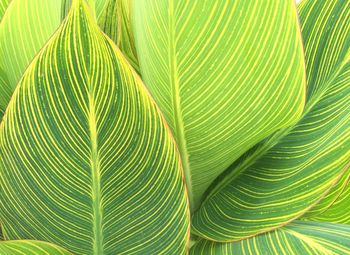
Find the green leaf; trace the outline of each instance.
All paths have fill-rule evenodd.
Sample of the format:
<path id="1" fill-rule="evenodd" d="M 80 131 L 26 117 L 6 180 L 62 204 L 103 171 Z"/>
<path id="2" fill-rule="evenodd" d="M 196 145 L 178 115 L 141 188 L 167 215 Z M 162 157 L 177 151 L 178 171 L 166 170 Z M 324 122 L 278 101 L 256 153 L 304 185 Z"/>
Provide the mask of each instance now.
<path id="1" fill-rule="evenodd" d="M 330 192 L 314 207 L 303 215 L 303 218 L 310 219 L 314 219 L 318 222 L 322 218 L 327 222 L 342 223 L 350 223 L 350 214 L 349 209 L 350 203 L 347 202 L 347 197 L 350 197 L 348 193 L 350 193 L 349 185 L 350 175 L 350 163 L 344 167 L 348 170 L 343 174 L 341 179 L 337 183 L 337 184 L 333 186 Z M 318 217 L 320 214 L 321 218 Z M 331 218 L 327 217 L 331 216 Z"/>
<path id="2" fill-rule="evenodd" d="M 123 53 L 129 62 L 138 73 L 140 72 L 135 44 L 135 40 L 134 35 L 132 29 L 132 24 L 131 15 L 132 13 L 131 0 L 110 0 L 106 6 L 103 13 L 99 19 L 99 24 L 102 30 L 116 43 L 119 48 Z"/>
<path id="3" fill-rule="evenodd" d="M 72 255 L 72 254 L 65 250 L 53 244 L 48 243 L 40 241 L 30 240 L 16 240 L 14 241 L 0 241 L 0 254 L 5 255 Z"/>
<path id="4" fill-rule="evenodd" d="M 16 90 L 0 126 L 0 198 L 1 204 L 0 217 L 6 239 L 38 239 L 52 242 L 77 254 L 184 254 L 189 237 L 189 218 L 188 203 L 179 158 L 173 139 L 158 109 L 140 80 L 112 41 L 102 33 L 89 12 L 89 8 L 84 1 L 74 1 L 69 16 L 54 36 L 30 65 Z"/>
<path id="5" fill-rule="evenodd" d="M 176 1 L 171 0 L 165 1 L 153 0 L 149 1 L 134 1 L 133 20 L 136 44 L 142 77 L 162 110 L 176 138 L 182 158 L 192 211 L 199 206 L 203 194 L 214 179 L 249 148 L 277 130 L 295 123 L 299 118 L 303 110 L 305 88 L 303 54 L 295 7 L 293 1 L 264 1 L 246 0 L 234 1 L 230 0 L 220 1 L 205 0 L 191 1 L 182 0 Z"/>
<path id="6" fill-rule="evenodd" d="M 10 100 L 12 93 L 12 89 L 11 91 L 8 85 L 9 83 L 6 75 L 2 69 L 0 67 L 0 92 L 1 90 L 0 97 L 0 122 L 6 109 L 7 105 Z"/>
<path id="7" fill-rule="evenodd" d="M 4 79 L 3 72 L 7 77 L 8 81 L 5 86 L 1 85 L 1 91 L 12 92 L 14 91 L 18 82 L 26 69 L 34 57 L 58 27 L 60 23 L 60 14 L 61 0 L 52 1 L 32 0 L 12 0 L 6 11 L 6 14 L 0 24 L 0 70 L 2 68 L 1 79 Z M 8 97 L 0 97 L 0 112 L 5 110 L 4 106 L 8 104 Z"/>
<path id="8" fill-rule="evenodd" d="M 320 201 L 344 175 L 350 156 L 350 66 L 349 57 L 350 35 L 350 5 L 349 1 L 312 1 L 304 0 L 304 10 L 300 14 L 301 25 L 305 43 L 305 52 L 308 75 L 308 99 L 302 119 L 293 127 L 278 132 L 247 153 L 230 167 L 224 176 L 217 182 L 198 211 L 193 217 L 193 233 L 209 239 L 224 241 L 240 240 L 264 232 L 269 231 L 301 216 Z"/>
<path id="9" fill-rule="evenodd" d="M 11 0 L 0 0 L 0 21 L 1 21 L 6 10 Z"/>
<path id="10" fill-rule="evenodd" d="M 340 183 L 342 183 L 344 187 L 338 195 L 333 203 L 328 206 L 324 211 L 314 211 L 303 216 L 305 216 L 308 220 L 313 220 L 329 222 L 337 223 L 350 224 L 350 183 L 349 185 L 350 177 L 350 167 L 345 176 L 344 174 L 344 180 Z"/>
<path id="11" fill-rule="evenodd" d="M 98 20 L 103 13 L 106 7 L 110 1 L 115 1 L 113 0 L 85 0 L 86 2 L 89 6 L 93 14 L 97 20 Z M 62 4 L 61 13 L 61 18 L 62 20 L 66 18 L 67 14 L 68 14 L 73 0 L 61 0 Z"/>
<path id="12" fill-rule="evenodd" d="M 350 254 L 350 226 L 346 225 L 335 224 L 315 222 L 311 222 L 295 221 L 282 228 L 238 242 L 228 243 L 217 243 L 206 240 L 203 240 L 194 245 L 190 252 L 190 255 L 225 255 L 229 254 L 242 255 L 247 254 L 262 255 L 281 255 L 285 254 L 292 255 L 322 255 L 337 254 L 341 255 Z"/>

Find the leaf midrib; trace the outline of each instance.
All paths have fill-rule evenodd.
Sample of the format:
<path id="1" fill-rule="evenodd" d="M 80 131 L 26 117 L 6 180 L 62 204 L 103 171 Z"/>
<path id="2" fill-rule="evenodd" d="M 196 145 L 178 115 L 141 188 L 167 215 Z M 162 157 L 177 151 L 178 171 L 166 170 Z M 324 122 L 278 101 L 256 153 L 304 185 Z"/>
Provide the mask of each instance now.
<path id="1" fill-rule="evenodd" d="M 189 158 L 185 136 L 183 118 L 181 108 L 180 93 L 178 75 L 177 65 L 176 50 L 176 43 L 174 13 L 174 1 L 172 0 L 169 3 L 169 13 L 168 17 L 169 27 L 169 60 L 168 58 L 169 63 L 170 83 L 172 94 L 172 104 L 174 115 L 174 131 L 179 151 L 181 158 L 187 190 L 187 192 L 190 204 L 190 210 L 193 211 L 194 207 L 194 199 L 193 195 L 191 175 L 189 163 Z"/>
<path id="2" fill-rule="evenodd" d="M 91 153 L 91 163 L 92 185 L 92 198 L 93 220 L 93 230 L 94 234 L 93 243 L 93 248 L 94 254 L 99 255 L 103 255 L 103 247 L 102 218 L 101 189 L 100 170 L 98 147 L 97 134 L 96 125 L 95 104 L 92 92 L 89 92 L 89 125 L 90 131 Z"/>

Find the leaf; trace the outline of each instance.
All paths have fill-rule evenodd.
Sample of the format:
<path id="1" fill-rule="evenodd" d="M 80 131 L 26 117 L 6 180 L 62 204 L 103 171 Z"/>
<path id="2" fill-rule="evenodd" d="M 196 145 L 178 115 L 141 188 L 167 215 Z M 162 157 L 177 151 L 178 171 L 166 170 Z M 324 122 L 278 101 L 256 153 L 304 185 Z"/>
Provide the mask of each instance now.
<path id="1" fill-rule="evenodd" d="M 317 216 L 321 215 L 324 216 L 329 214 L 330 212 L 337 214 L 337 219 L 333 218 L 332 220 L 330 219 L 323 221 L 338 223 L 345 223 L 350 222 L 346 215 L 350 218 L 350 213 L 347 204 L 346 197 L 350 196 L 349 195 L 349 189 L 350 171 L 350 163 L 345 167 L 346 171 L 336 185 L 333 186 L 331 190 L 326 197 L 321 200 L 317 205 L 303 215 L 303 218 L 310 219 L 314 219 L 318 221 L 322 219 Z M 327 219 L 327 217 L 323 218 Z M 334 217 L 335 215 L 331 216 Z"/>
<path id="2" fill-rule="evenodd" d="M 58 27 L 60 23 L 60 12 L 61 2 L 57 0 L 53 1 L 31 0 L 12 0 L 6 11 L 6 14 L 0 24 L 0 68 L 2 70 L 0 79 L 4 79 L 4 73 L 7 77 L 8 81 L 5 86 L 1 85 L 1 91 L 10 92 L 11 95 L 27 67 L 38 52 Z M 9 97 L 0 97 L 0 111 L 4 111 L 8 103 Z"/>
<path id="3" fill-rule="evenodd" d="M 273 255 L 277 254 L 300 255 L 320 255 L 337 254 L 341 255 L 350 253 L 350 226 L 346 225 L 335 224 L 316 222 L 311 222 L 295 221 L 282 228 L 238 242 L 228 243 L 215 243 L 207 240 L 203 240 L 194 245 L 190 252 L 190 255 L 221 255 L 233 254 L 237 255 L 246 254 L 256 254 Z"/>
<path id="4" fill-rule="evenodd" d="M 301 216 L 320 201 L 344 175 L 350 156 L 350 88 L 349 37 L 350 23 L 350 5 L 348 1 L 306 1 L 305 12 L 300 16 L 305 45 L 305 51 L 308 76 L 308 99 L 302 119 L 293 127 L 280 131 L 257 146 L 232 165 L 211 190 L 201 207 L 193 217 L 191 230 L 196 234 L 209 239 L 221 241 L 236 241 L 271 230 L 287 223 Z"/>
<path id="5" fill-rule="evenodd" d="M 18 240 L 14 241 L 0 241 L 0 254 L 7 255 L 63 255 L 72 255 L 72 254 L 65 250 L 55 245 L 48 243 L 40 241 L 28 240 Z"/>
<path id="6" fill-rule="evenodd" d="M 109 2 L 115 0 L 85 0 L 86 2 L 89 6 L 94 14 L 94 15 L 96 18 L 96 19 L 100 18 Z M 66 18 L 67 14 L 68 14 L 73 0 L 61 0 L 62 4 L 61 9 L 62 10 L 61 17 L 62 20 Z"/>
<path id="7" fill-rule="evenodd" d="M 67 19 L 28 68 L 17 89 L 6 112 L 0 127 L 0 200 L 3 205 L 0 209 L 1 221 L 6 239 L 39 239 L 54 243 L 77 254 L 184 254 L 189 236 L 189 219 L 188 204 L 179 159 L 174 142 L 161 114 L 140 80 L 111 40 L 102 33 L 91 16 L 84 1 L 73 1 L 74 6 Z"/>
<path id="8" fill-rule="evenodd" d="M 4 113 L 7 106 L 7 104 L 10 100 L 12 93 L 13 92 L 9 89 L 7 77 L 5 73 L 0 68 L 0 92 L 1 90 L 0 97 L 0 120 L 1 122 Z"/>
<path id="9" fill-rule="evenodd" d="M 100 17 L 98 21 L 101 28 L 117 45 L 123 53 L 129 62 L 138 73 L 140 72 L 135 44 L 135 40 L 132 28 L 131 13 L 131 0 L 109 0 L 104 10 L 104 13 Z"/>
<path id="10" fill-rule="evenodd" d="M 11 0 L 0 0 L 0 21 L 1 21 L 6 10 Z"/>
<path id="11" fill-rule="evenodd" d="M 214 179 L 249 148 L 277 130 L 295 123 L 303 110 L 305 89 L 303 55 L 295 8 L 292 1 L 269 1 L 265 2 L 249 0 L 233 1 L 184 1 L 161 1 L 134 1 L 133 20 L 136 44 L 142 77 L 162 110 L 176 138 L 183 162 L 192 211 L 198 207 L 205 191 Z"/>
<path id="12" fill-rule="evenodd" d="M 332 204 L 329 205 L 324 211 L 309 213 L 304 216 L 309 220 L 313 220 L 329 222 L 346 224 L 350 224 L 350 187 L 349 183 L 350 177 L 350 168 L 348 168 L 347 175 L 343 176 L 346 178 L 341 182 L 345 187 L 341 191 L 341 192 Z"/>

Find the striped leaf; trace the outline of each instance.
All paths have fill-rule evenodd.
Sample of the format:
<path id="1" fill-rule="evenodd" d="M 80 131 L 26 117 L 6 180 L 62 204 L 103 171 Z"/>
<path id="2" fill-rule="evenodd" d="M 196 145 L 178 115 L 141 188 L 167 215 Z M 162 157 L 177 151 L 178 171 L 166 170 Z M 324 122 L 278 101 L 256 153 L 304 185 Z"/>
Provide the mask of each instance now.
<path id="1" fill-rule="evenodd" d="M 192 210 L 196 209 L 199 205 L 203 194 L 212 181 L 249 148 L 278 129 L 286 127 L 296 122 L 299 118 L 304 106 L 305 75 L 302 46 L 295 8 L 293 1 L 261 1 L 249 0 L 231 1 L 194 0 L 140 1 L 134 0 L 133 21 L 136 45 L 142 77 L 162 110 L 176 138 L 182 158 Z"/>
<path id="2" fill-rule="evenodd" d="M 203 240 L 194 245 L 190 252 L 190 255 L 226 255 L 230 254 L 241 255 L 277 255 L 337 255 L 341 255 L 350 254 L 350 226 L 346 225 L 312 222 L 307 222 L 297 221 L 277 230 L 238 242 L 228 243 L 217 243 L 206 240 Z"/>
<path id="3" fill-rule="evenodd" d="M 50 1 L 34 0 L 12 0 L 6 11 L 6 14 L 0 24 L 0 69 L 2 69 L 8 80 L 5 87 L 1 83 L 1 93 L 4 91 L 12 93 L 27 67 L 38 52 L 58 27 L 60 23 L 60 14 L 61 0 Z M 8 103 L 9 98 L 1 96 L 0 100 L 0 111 L 4 111 Z M 3 73 L 1 72 L 0 80 L 4 79 Z"/>
<path id="4" fill-rule="evenodd" d="M 313 220 L 338 223 L 349 224 L 350 224 L 350 209 L 349 211 L 350 205 L 350 186 L 348 185 L 347 184 L 347 188 L 329 208 L 323 212 L 311 218 Z"/>
<path id="5" fill-rule="evenodd" d="M 72 255 L 72 254 L 65 250 L 55 245 L 49 243 L 41 242 L 43 241 L 22 240 L 18 240 L 16 241 L 1 241 L 0 244 L 0 254 L 3 255 Z"/>
<path id="6" fill-rule="evenodd" d="M 319 203 L 304 214 L 302 218 L 310 219 L 314 219 L 314 217 L 317 222 L 321 219 L 317 217 L 321 215 L 328 215 L 325 219 L 329 216 L 329 212 L 333 215 L 334 213 L 338 215 L 332 219 L 334 220 L 328 219 L 323 221 L 338 223 L 345 223 L 350 222 L 350 211 L 348 210 L 350 203 L 347 202 L 347 197 L 350 197 L 350 190 L 349 186 L 350 174 L 350 163 L 344 167 L 348 169 L 346 171 L 336 185 L 334 185 L 330 191 Z"/>
<path id="7" fill-rule="evenodd" d="M 12 91 L 8 85 L 9 83 L 7 76 L 4 71 L 0 68 L 0 92 L 1 90 L 0 97 L 0 121 L 1 121 L 6 108 L 8 103 L 10 100 L 12 93 Z"/>
<path id="8" fill-rule="evenodd" d="M 134 41 L 135 41 L 132 29 L 131 20 L 131 0 L 88 0 L 90 4 L 94 4 L 96 7 L 96 17 L 98 21 L 100 27 L 116 44 L 136 71 L 139 73 L 139 67 L 135 45 Z M 72 0 L 62 0 L 63 6 L 63 14 L 62 18 L 65 18 L 71 4 Z"/>
<path id="9" fill-rule="evenodd" d="M 280 131 L 257 146 L 232 165 L 212 190 L 198 212 L 193 217 L 193 232 L 203 237 L 215 240 L 226 241 L 240 240 L 273 229 L 301 216 L 320 201 L 344 175 L 350 156 L 350 64 L 349 60 L 350 32 L 350 2 L 334 0 L 330 1 L 319 1 L 305 0 L 300 15 L 301 22 L 305 45 L 305 52 L 308 75 L 308 99 L 302 119 L 294 126 Z"/>
<path id="10" fill-rule="evenodd" d="M 85 0 L 86 2 L 90 7 L 93 12 L 95 17 L 98 19 L 99 19 L 102 14 L 103 14 L 106 7 L 110 1 L 114 1 L 112 0 Z M 62 20 L 66 18 L 66 17 L 69 12 L 71 5 L 74 0 L 60 0 L 62 3 L 61 12 L 61 16 Z"/>
<path id="11" fill-rule="evenodd" d="M 123 53 L 129 62 L 138 73 L 140 72 L 135 44 L 135 40 L 132 28 L 131 12 L 131 0 L 109 0 L 104 10 L 103 14 L 99 19 L 99 24 L 101 28 L 117 45 Z"/>
<path id="12" fill-rule="evenodd" d="M 11 0 L 0 0 L 0 21 L 1 21 L 4 14 Z"/>
<path id="13" fill-rule="evenodd" d="M 321 221 L 337 223 L 350 224 L 350 183 L 349 185 L 350 177 L 350 167 L 343 177 L 343 180 L 338 184 L 341 184 L 341 190 L 337 190 L 328 195 L 332 199 L 330 204 L 326 207 L 322 208 L 324 210 L 312 210 L 307 213 L 304 217 L 309 220 Z"/>
<path id="14" fill-rule="evenodd" d="M 37 239 L 52 242 L 77 254 L 184 254 L 187 244 L 189 231 L 189 219 L 188 204 L 179 159 L 173 139 L 159 111 L 140 80 L 111 40 L 103 34 L 90 14 L 85 1 L 75 0 L 68 17 L 54 36 L 30 65 L 17 88 L 0 126 L 0 200 L 3 205 L 0 209 L 1 222 L 6 239 Z"/>

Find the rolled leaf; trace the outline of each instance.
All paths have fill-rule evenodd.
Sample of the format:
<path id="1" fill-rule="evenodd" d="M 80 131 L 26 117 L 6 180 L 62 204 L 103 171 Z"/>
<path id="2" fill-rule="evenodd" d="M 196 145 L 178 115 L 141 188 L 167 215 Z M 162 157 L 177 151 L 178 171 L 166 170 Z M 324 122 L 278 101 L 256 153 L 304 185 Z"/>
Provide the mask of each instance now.
<path id="1" fill-rule="evenodd" d="M 338 181 L 348 179 L 343 177 L 346 171 L 350 156 L 350 66 L 349 57 L 350 35 L 350 5 L 349 1 L 312 1 L 305 0 L 305 9 L 301 14 L 301 23 L 305 44 L 305 52 L 308 75 L 308 99 L 302 119 L 293 127 L 280 131 L 244 155 L 240 160 L 236 161 L 210 192 L 203 204 L 193 218 L 193 232 L 205 238 L 221 241 L 237 241 L 275 228 L 285 224 L 299 217 L 322 200 Z"/>
<path id="2" fill-rule="evenodd" d="M 5 86 L 1 85 L 1 93 L 8 93 L 12 94 L 15 89 L 18 82 L 26 69 L 40 49 L 41 49 L 60 24 L 60 16 L 61 0 L 50 1 L 34 0 L 13 0 L 6 10 L 6 14 L 0 24 L 0 70 L 1 68 L 0 79 L 4 79 L 3 72 L 8 80 Z M 9 98 L 1 96 L 0 100 L 0 111 L 5 111 Z"/>
<path id="3" fill-rule="evenodd" d="M 68 17 L 54 36 L 30 65 L 20 83 L 3 118 L 0 128 L 0 199 L 1 203 L 0 218 L 6 239 L 38 239 L 52 242 L 76 254 L 185 254 L 189 233 L 189 216 L 187 198 L 179 158 L 173 139 L 159 111 L 140 80 L 112 41 L 101 32 L 84 1 L 75 0 Z"/>
<path id="4" fill-rule="evenodd" d="M 132 11 L 131 0 L 109 0 L 105 8 L 103 14 L 99 18 L 99 24 L 102 30 L 116 43 L 119 48 L 123 53 L 129 62 L 137 72 L 140 72 L 135 44 L 135 40 L 133 31 L 132 26 L 132 17 L 131 19 Z"/>
<path id="5" fill-rule="evenodd" d="M 337 254 L 341 255 L 350 253 L 350 225 L 345 225 L 315 222 L 310 222 L 296 221 L 274 231 L 259 235 L 242 241 L 231 243 L 217 243 L 206 240 L 202 240 L 193 246 L 189 255 L 225 255 L 229 254 L 242 255 L 260 254 L 267 255 L 285 254 L 292 255 L 320 255 Z"/>
<path id="6" fill-rule="evenodd" d="M 14 241 L 0 241 L 0 254 L 5 255 L 61 255 L 74 255 L 69 252 L 65 250 L 64 249 L 52 244 L 40 241 L 28 240 L 18 240 Z"/>
<path id="7" fill-rule="evenodd" d="M 204 192 L 216 177 L 252 146 L 277 130 L 289 126 L 298 120 L 303 110 L 305 89 L 305 74 L 302 45 L 295 7 L 293 1 L 283 1 L 227 0 L 223 1 L 201 0 L 194 1 L 178 0 L 157 1 L 159 0 L 141 1 L 133 0 L 133 21 L 136 45 L 142 77 L 164 114 L 176 138 L 182 158 L 192 210 L 199 206 Z"/>

